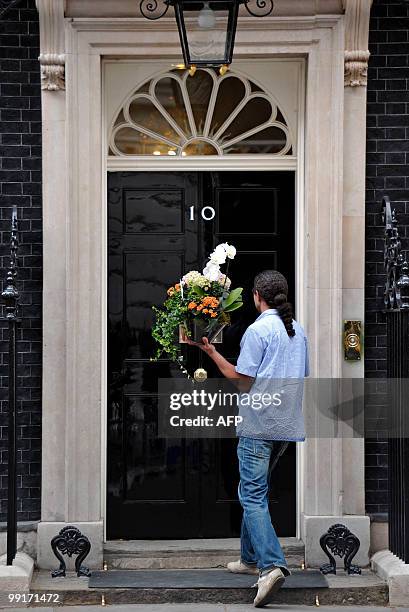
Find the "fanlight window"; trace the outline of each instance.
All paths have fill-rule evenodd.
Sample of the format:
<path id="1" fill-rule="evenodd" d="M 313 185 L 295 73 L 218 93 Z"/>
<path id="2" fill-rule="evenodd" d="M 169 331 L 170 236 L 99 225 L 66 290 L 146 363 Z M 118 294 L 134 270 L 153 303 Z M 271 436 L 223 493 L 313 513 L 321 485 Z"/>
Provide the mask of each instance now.
<path id="1" fill-rule="evenodd" d="M 187 71 L 171 71 L 147 82 L 129 97 L 117 117 L 110 135 L 109 156 L 138 156 L 142 155 L 171 156 L 250 154 L 292 155 L 292 146 L 288 126 L 282 114 L 271 97 L 250 80 L 230 72 L 222 77 L 210 69 L 199 69 L 192 78 Z"/>

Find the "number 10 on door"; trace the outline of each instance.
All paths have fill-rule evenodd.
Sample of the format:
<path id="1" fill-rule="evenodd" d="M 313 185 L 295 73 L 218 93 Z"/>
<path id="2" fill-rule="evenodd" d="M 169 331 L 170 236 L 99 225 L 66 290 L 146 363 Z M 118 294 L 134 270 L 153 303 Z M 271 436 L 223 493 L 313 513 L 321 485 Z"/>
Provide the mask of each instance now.
<path id="1" fill-rule="evenodd" d="M 206 221 L 210 221 L 214 219 L 215 217 L 215 209 L 211 206 L 206 206 L 201 209 L 201 217 Z M 192 205 L 190 208 L 190 220 L 193 221 L 195 220 L 195 206 Z"/>

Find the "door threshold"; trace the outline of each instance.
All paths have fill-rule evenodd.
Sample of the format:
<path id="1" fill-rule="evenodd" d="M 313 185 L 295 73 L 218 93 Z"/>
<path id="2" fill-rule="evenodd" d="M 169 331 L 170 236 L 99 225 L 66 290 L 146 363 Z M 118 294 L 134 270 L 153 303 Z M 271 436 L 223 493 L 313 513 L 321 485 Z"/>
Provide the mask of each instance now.
<path id="1" fill-rule="evenodd" d="M 164 540 L 125 540 L 121 539 L 109 540 L 104 543 L 104 550 L 109 551 L 126 551 L 138 553 L 141 552 L 146 553 L 150 551 L 154 552 L 167 550 L 170 551 L 189 550 L 196 551 L 227 551 L 231 550 L 236 551 L 240 549 L 240 538 L 196 538 L 194 539 Z M 294 537 L 279 538 L 282 547 L 289 548 L 304 549 L 304 544 L 301 539 Z"/>
<path id="2" fill-rule="evenodd" d="M 104 561 L 108 569 L 208 569 L 225 567 L 228 562 L 239 559 L 240 553 L 240 538 L 222 538 L 217 539 L 163 540 L 111 540 L 104 543 Z M 279 539 L 288 563 L 290 567 L 301 567 L 304 561 L 304 543 L 295 537 L 279 538 Z"/>

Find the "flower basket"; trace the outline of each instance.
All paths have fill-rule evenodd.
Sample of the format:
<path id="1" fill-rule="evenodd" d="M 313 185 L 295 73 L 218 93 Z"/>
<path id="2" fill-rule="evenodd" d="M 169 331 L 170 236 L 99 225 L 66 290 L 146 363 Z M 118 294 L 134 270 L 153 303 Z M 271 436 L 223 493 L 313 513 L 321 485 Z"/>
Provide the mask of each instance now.
<path id="1" fill-rule="evenodd" d="M 189 336 L 187 334 L 186 324 L 181 324 L 179 327 L 179 344 L 186 344 L 189 337 L 193 341 L 198 343 L 202 342 L 202 338 L 206 337 L 210 343 L 217 344 L 221 344 L 223 341 L 223 329 L 229 324 L 226 322 L 221 322 L 217 321 L 216 325 L 208 326 L 205 322 L 197 320 L 192 322 L 188 330 Z"/>
<path id="2" fill-rule="evenodd" d="M 231 289 L 231 281 L 226 274 L 221 272 L 220 265 L 235 257 L 236 249 L 226 243 L 217 246 L 203 272 L 193 271 L 189 272 L 177 283 L 169 288 L 167 292 L 167 298 L 161 308 L 154 306 L 155 320 L 152 330 L 152 335 L 159 345 L 154 360 L 158 359 L 165 353 L 167 357 L 181 364 L 182 357 L 180 345 L 192 341 L 200 344 L 204 336 L 211 342 L 222 343 L 222 332 L 225 327 L 230 324 L 230 313 L 242 306 L 242 288 Z"/>

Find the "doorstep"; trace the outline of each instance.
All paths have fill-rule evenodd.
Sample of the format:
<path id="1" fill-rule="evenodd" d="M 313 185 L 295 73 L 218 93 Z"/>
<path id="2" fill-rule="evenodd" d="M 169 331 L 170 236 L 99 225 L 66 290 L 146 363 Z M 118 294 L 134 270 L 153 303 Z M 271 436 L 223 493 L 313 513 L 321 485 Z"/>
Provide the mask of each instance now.
<path id="1" fill-rule="evenodd" d="M 88 587 L 89 577 L 78 578 L 74 572 L 67 572 L 67 577 L 52 578 L 49 570 L 37 570 L 34 574 L 30 591 L 38 596 L 51 593 L 58 595 L 58 603 L 68 605 L 104 604 L 109 605 L 142 603 L 146 604 L 175 603 L 251 603 L 255 595 L 254 588 L 199 588 L 93 588 Z M 281 589 L 277 594 L 274 603 L 297 605 L 340 605 L 384 606 L 388 604 L 388 590 L 386 582 L 368 570 L 364 569 L 361 575 L 346 576 L 342 570 L 335 576 L 327 576 L 329 588 L 315 589 L 296 588 Z"/>
<path id="2" fill-rule="evenodd" d="M 108 569 L 201 569 L 224 568 L 228 562 L 239 559 L 240 553 L 240 538 L 219 538 L 217 539 L 163 540 L 154 541 L 150 540 L 112 540 L 104 543 L 104 561 Z M 304 542 L 294 537 L 279 538 L 288 564 L 291 568 L 301 568 L 304 562 Z"/>

